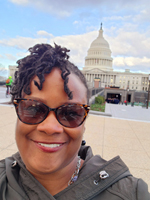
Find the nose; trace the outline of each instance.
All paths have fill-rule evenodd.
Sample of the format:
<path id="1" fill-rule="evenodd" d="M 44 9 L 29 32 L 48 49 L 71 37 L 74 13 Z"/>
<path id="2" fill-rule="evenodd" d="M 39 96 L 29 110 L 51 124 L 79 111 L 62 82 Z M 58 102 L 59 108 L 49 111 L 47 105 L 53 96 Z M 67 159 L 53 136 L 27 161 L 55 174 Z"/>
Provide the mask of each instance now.
<path id="1" fill-rule="evenodd" d="M 55 112 L 54 111 L 50 111 L 47 117 L 44 121 L 37 125 L 37 129 L 38 131 L 46 133 L 48 135 L 50 135 L 58 133 L 62 133 L 63 131 L 63 127 L 58 121 L 55 115 Z"/>

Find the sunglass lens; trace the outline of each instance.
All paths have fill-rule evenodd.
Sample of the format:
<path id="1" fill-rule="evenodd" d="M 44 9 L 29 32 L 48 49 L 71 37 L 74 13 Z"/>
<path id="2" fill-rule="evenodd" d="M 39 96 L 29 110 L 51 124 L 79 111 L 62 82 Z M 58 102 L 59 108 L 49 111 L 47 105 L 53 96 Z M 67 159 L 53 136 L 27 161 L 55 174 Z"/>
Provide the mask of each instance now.
<path id="1" fill-rule="evenodd" d="M 85 115 L 85 111 L 84 107 L 83 107 L 79 105 L 74 105 L 75 104 L 71 105 L 65 105 L 61 107 L 57 110 L 57 118 L 61 124 L 67 127 L 72 127 L 70 128 L 77 127 L 78 127 L 83 121 Z"/>
<path id="2" fill-rule="evenodd" d="M 48 109 L 47 111 L 47 107 L 43 104 L 37 101 L 33 100 L 21 100 L 18 107 L 18 115 L 21 121 L 28 124 L 37 124 L 41 122 L 45 119 L 45 115 L 47 115 Z"/>

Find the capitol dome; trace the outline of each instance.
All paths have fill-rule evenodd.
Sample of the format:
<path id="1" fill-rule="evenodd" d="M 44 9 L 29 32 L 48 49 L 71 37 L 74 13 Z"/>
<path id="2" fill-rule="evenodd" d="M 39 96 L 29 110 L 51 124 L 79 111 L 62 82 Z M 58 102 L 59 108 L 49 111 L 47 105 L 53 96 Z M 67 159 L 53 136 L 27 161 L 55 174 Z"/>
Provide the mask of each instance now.
<path id="1" fill-rule="evenodd" d="M 98 37 L 92 42 L 88 51 L 88 54 L 85 59 L 85 67 L 82 69 L 87 70 L 89 70 L 94 68 L 98 68 L 105 71 L 111 71 L 113 70 L 112 65 L 113 58 L 112 60 L 111 55 L 111 51 L 109 45 L 109 43 L 104 39 L 103 34 L 102 23 L 100 28 Z"/>

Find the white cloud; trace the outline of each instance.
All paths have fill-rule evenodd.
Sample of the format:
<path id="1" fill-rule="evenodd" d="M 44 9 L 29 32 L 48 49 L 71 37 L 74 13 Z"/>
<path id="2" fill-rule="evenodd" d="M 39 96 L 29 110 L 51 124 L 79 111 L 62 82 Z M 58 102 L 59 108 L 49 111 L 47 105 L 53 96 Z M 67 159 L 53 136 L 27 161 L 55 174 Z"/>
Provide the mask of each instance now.
<path id="1" fill-rule="evenodd" d="M 37 32 L 37 35 L 40 36 L 49 37 L 53 37 L 53 35 L 52 34 L 47 32 L 43 30 L 41 30 Z"/>
<path id="2" fill-rule="evenodd" d="M 121 69 L 119 68 L 125 69 L 130 68 L 132 72 L 133 71 L 140 71 L 147 72 L 147 74 L 150 70 L 150 58 L 145 57 L 139 58 L 141 57 L 116 57 L 115 59 L 114 57 L 113 64 L 115 69 Z"/>
<path id="3" fill-rule="evenodd" d="M 93 32 L 86 33 L 81 35 L 71 35 L 59 37 L 55 37 L 50 41 L 52 45 L 55 41 L 55 43 L 60 45 L 66 47 L 71 50 L 70 55 L 70 60 L 79 67 L 83 67 L 84 65 L 85 56 L 87 55 L 87 51 L 90 46 L 90 44 L 92 41 L 97 35 L 97 31 L 93 31 Z"/>
<path id="4" fill-rule="evenodd" d="M 78 21 L 74 21 L 73 24 L 78 24 L 79 22 Z"/>
<path id="5" fill-rule="evenodd" d="M 12 60 L 16 61 L 16 57 L 14 55 L 10 54 L 5 54 L 5 55 L 8 60 Z"/>
<path id="6" fill-rule="evenodd" d="M 60 1 L 44 0 L 40 1 L 42 0 L 31 0 L 33 1 L 25 0 L 9 0 L 13 3 L 19 5 L 26 6 L 30 6 L 36 8 L 45 12 L 49 12 L 50 14 L 54 14 L 60 17 L 69 17 L 71 13 L 71 10 L 70 12 L 67 5 L 71 5 L 69 4 L 70 0 L 65 6 L 64 3 L 65 2 Z"/>
<path id="7" fill-rule="evenodd" d="M 116 21 L 118 20 L 121 21 L 119 20 L 123 21 L 130 20 L 132 17 L 132 15 L 125 16 L 121 16 L 117 15 L 119 16 L 114 15 L 116 16 L 104 17 L 103 16 L 103 20 L 106 21 L 110 20 L 113 21 L 117 20 Z"/>
<path id="8" fill-rule="evenodd" d="M 2 82 L 2 79 L 3 81 L 2 77 L 7 77 L 8 75 L 8 68 L 4 68 L 6 67 L 4 66 L 0 63 L 0 76 L 3 76 L 1 77 L 0 77 Z"/>
<path id="9" fill-rule="evenodd" d="M 5 66 L 0 63 L 0 69 L 5 69 Z"/>
<path id="10" fill-rule="evenodd" d="M 20 5 L 27 5 L 29 2 L 29 0 L 10 0 L 12 3 Z"/>
<path id="11" fill-rule="evenodd" d="M 28 54 L 29 56 L 29 52 L 18 52 L 16 55 L 16 56 L 21 58 L 22 56 L 22 58 L 27 56 Z"/>
<path id="12" fill-rule="evenodd" d="M 135 23 L 140 22 L 138 23 L 146 22 L 150 22 L 150 19 L 149 10 L 146 10 L 146 7 L 145 9 L 140 11 L 139 14 L 135 15 L 133 18 L 133 22 Z"/>
<path id="13" fill-rule="evenodd" d="M 150 44 L 149 46 L 150 40 L 150 36 L 147 36 L 147 33 L 141 33 L 136 31 L 135 32 L 133 27 L 133 30 L 134 31 L 126 31 L 125 27 L 121 29 L 113 32 L 115 32 L 112 37 L 107 35 L 106 37 L 110 45 L 112 51 L 112 55 L 115 57 L 119 55 L 127 56 L 144 57 L 142 56 L 150 57 Z"/>
<path id="14" fill-rule="evenodd" d="M 30 6 L 36 8 L 40 10 L 46 11 L 52 14 L 56 15 L 60 17 L 69 17 L 73 12 L 75 10 L 79 8 L 91 8 L 91 10 L 97 8 L 99 11 L 99 13 L 102 13 L 105 9 L 107 6 L 107 10 L 111 10 L 112 13 L 117 13 L 124 9 L 124 11 L 128 12 L 128 10 L 133 10 L 133 12 L 136 12 L 140 10 L 141 9 L 147 9 L 149 6 L 150 5 L 149 0 L 143 0 L 142 3 L 142 7 L 141 5 L 141 1 L 139 0 L 133 1 L 129 0 L 123 1 L 125 0 L 113 0 L 115 1 L 109 0 L 100 0 L 102 1 L 94 0 L 81 0 L 83 1 L 78 0 L 74 1 L 63 0 L 52 1 L 54 0 L 31 0 L 33 1 L 25 0 L 8 0 L 15 4 L 25 6 Z M 134 7 L 134 11 L 133 9 Z"/>
<path id="15" fill-rule="evenodd" d="M 93 39 L 97 37 L 97 31 L 93 31 L 85 34 L 79 35 L 72 35 L 57 37 L 52 36 L 50 40 L 49 37 L 50 34 L 46 32 L 40 32 L 41 33 L 47 35 L 47 37 L 39 38 L 41 37 L 35 38 L 30 38 L 20 37 L 12 38 L 8 40 L 0 40 L 0 44 L 3 45 L 8 46 L 13 48 L 18 49 L 18 54 L 17 52 L 16 57 L 22 57 L 27 55 L 28 54 L 27 50 L 28 48 L 33 46 L 38 43 L 50 43 L 52 46 L 55 43 L 62 46 L 66 47 L 72 51 L 70 53 L 71 57 L 71 61 L 75 63 L 77 66 L 82 67 L 84 66 L 84 59 L 87 53 L 87 51 Z M 26 52 L 19 52 L 19 49 L 24 51 Z M 38 36 L 39 35 L 39 31 L 37 35 Z"/>
<path id="16" fill-rule="evenodd" d="M 109 36 L 104 33 L 104 37 L 108 42 L 112 51 L 113 59 L 114 57 L 113 64 L 114 68 L 120 70 L 120 69 L 131 68 L 131 70 L 142 70 L 147 72 L 150 71 L 150 45 L 149 47 L 150 41 L 150 37 L 145 33 L 140 33 L 133 31 L 132 32 L 126 31 L 123 28 L 118 30 L 113 26 L 109 31 L 111 30 L 115 36 Z M 12 38 L 9 40 L 1 40 L 0 43 L 1 44 L 12 47 L 18 49 L 18 52 L 15 56 L 19 59 L 18 57 L 23 57 L 28 54 L 27 49 L 38 43 L 50 43 L 52 46 L 55 43 L 62 46 L 66 47 L 71 50 L 70 55 L 70 60 L 76 65 L 81 68 L 84 67 L 84 62 L 87 55 L 87 50 L 89 49 L 90 45 L 94 39 L 96 39 L 98 35 L 98 31 L 94 31 L 79 35 L 69 35 L 56 37 L 49 33 L 45 31 L 37 31 L 37 38 L 30 38 L 20 37 Z M 19 51 L 20 48 L 24 51 Z M 106 29 L 106 34 L 108 31 Z M 38 36 L 43 36 L 41 37 Z"/>
<path id="17" fill-rule="evenodd" d="M 17 36 L 19 37 L 9 39 L 8 41 L 8 39 L 0 40 L 0 44 L 6 46 L 14 47 L 18 49 L 26 49 L 26 50 L 34 45 L 38 43 L 47 43 L 49 42 L 47 38 L 29 38 L 23 37 Z"/>

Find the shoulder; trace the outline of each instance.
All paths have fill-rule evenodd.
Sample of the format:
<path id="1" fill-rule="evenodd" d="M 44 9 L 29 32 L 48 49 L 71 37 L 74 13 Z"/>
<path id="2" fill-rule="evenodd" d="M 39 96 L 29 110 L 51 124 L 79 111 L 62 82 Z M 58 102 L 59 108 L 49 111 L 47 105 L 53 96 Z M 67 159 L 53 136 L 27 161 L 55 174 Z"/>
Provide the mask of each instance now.
<path id="1" fill-rule="evenodd" d="M 4 193 L 6 191 L 7 183 L 6 166 L 6 164 L 5 159 L 4 159 L 0 161 L 0 199 L 3 192 Z"/>
<path id="2" fill-rule="evenodd" d="M 136 178 L 132 176 L 128 176 L 121 179 L 117 182 L 115 183 L 107 189 L 108 192 L 112 194 L 117 195 L 123 198 L 123 199 L 127 199 L 132 200 L 132 199 L 143 200 L 148 200 L 150 199 L 150 195 L 148 191 L 148 185 L 141 179 Z"/>
<path id="3" fill-rule="evenodd" d="M 150 195 L 148 191 L 148 187 L 146 183 L 141 179 L 136 178 L 131 175 L 128 168 L 125 164 L 120 158 L 119 156 L 116 157 L 108 161 L 104 160 L 99 156 L 93 156 L 90 147 L 84 147 L 80 148 L 80 153 L 81 157 L 85 158 L 85 161 L 80 172 L 79 180 L 81 178 L 87 178 L 86 181 L 85 185 L 88 185 L 88 179 L 90 183 L 94 180 L 92 179 L 98 180 L 99 174 L 100 171 L 103 170 L 109 174 L 109 177 L 104 180 L 101 181 L 105 187 L 102 187 L 102 183 L 97 185 L 97 191 L 99 186 L 99 190 L 100 191 L 99 195 L 101 195 L 102 190 L 105 194 L 106 199 L 112 199 L 108 197 L 110 197 L 127 200 L 150 200 Z M 92 191 L 92 193 L 94 189 L 93 187 Z"/>
<path id="4" fill-rule="evenodd" d="M 8 183 L 9 179 L 12 179 L 12 177 L 16 177 L 16 173 L 18 173 L 18 169 L 20 169 L 16 167 L 14 169 L 14 165 L 15 167 L 14 163 L 15 160 L 13 156 L 9 157 L 8 157 L 2 160 L 0 160 L 0 185 L 6 178 Z"/>
<path id="5" fill-rule="evenodd" d="M 2 160 L 0 160 L 0 183 L 1 185 L 1 180 L 5 178 L 3 177 L 6 176 L 6 170 L 9 168 L 11 168 L 11 164 L 12 164 L 14 160 L 13 157 L 9 157 L 7 158 L 6 158 Z"/>
<path id="6" fill-rule="evenodd" d="M 4 159 L 0 161 L 0 181 L 1 179 L 4 175 L 6 173 L 5 160 Z"/>
<path id="7" fill-rule="evenodd" d="M 0 199 L 10 199 L 10 195 L 11 197 L 11 199 L 22 199 L 27 200 L 28 198 L 26 196 L 25 192 L 23 191 L 21 185 L 20 187 L 19 174 L 20 169 L 19 165 L 14 162 L 15 161 L 13 156 L 11 157 L 5 158 L 5 159 L 0 161 Z"/>
<path id="8" fill-rule="evenodd" d="M 5 160 L 1 160 L 0 163 L 0 199 L 4 198 L 1 196 L 5 193 L 6 189 L 6 186 L 7 182 L 6 173 Z"/>

